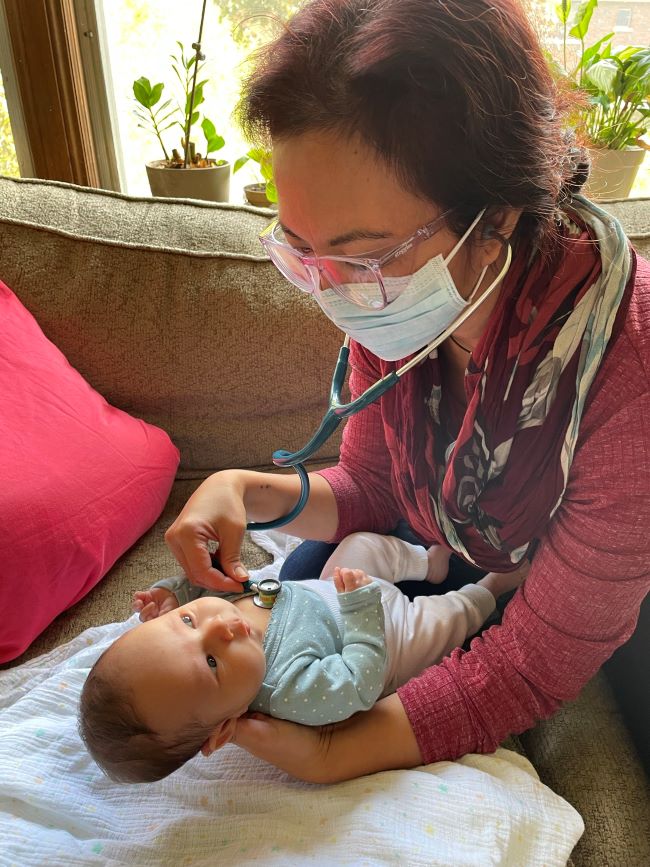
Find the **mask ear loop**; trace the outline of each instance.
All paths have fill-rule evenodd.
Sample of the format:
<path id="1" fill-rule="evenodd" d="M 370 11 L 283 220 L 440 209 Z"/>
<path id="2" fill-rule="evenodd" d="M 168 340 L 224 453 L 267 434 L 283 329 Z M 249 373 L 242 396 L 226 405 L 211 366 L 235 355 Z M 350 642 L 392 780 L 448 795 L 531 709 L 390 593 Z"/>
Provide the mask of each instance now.
<path id="1" fill-rule="evenodd" d="M 446 267 L 456 254 L 465 241 L 469 236 L 484 214 L 486 209 L 484 207 L 472 222 L 464 234 L 460 238 L 449 254 L 443 260 L 443 262 Z"/>
<path id="2" fill-rule="evenodd" d="M 494 238 L 498 240 L 504 250 L 509 247 L 509 243 L 501 234 L 497 232 L 490 226 L 483 235 L 484 238 Z M 485 266 L 480 275 L 478 281 L 473 290 L 470 296 L 467 300 L 467 304 L 471 303 L 477 293 L 487 271 L 489 266 Z"/>

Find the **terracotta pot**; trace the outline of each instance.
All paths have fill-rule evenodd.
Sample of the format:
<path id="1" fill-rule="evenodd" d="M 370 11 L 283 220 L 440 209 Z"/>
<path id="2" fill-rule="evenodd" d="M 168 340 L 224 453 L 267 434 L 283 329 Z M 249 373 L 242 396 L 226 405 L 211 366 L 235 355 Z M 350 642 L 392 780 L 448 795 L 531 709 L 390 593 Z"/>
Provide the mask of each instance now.
<path id="1" fill-rule="evenodd" d="M 168 168 L 162 159 L 145 164 L 152 195 L 156 197 L 187 198 L 218 202 L 227 202 L 229 198 L 231 163 L 203 168 Z"/>
<path id="2" fill-rule="evenodd" d="M 248 184 L 244 188 L 244 193 L 249 204 L 259 207 L 272 207 L 273 205 L 267 197 L 266 194 L 266 185 L 262 183 Z"/>
<path id="3" fill-rule="evenodd" d="M 585 187 L 584 192 L 587 197 L 595 201 L 617 198 L 624 198 L 628 197 L 635 180 L 637 172 L 643 161 L 646 151 L 642 148 L 634 147 L 621 150 L 597 149 L 590 149 L 589 153 L 592 161 L 592 167 L 588 183 Z"/>

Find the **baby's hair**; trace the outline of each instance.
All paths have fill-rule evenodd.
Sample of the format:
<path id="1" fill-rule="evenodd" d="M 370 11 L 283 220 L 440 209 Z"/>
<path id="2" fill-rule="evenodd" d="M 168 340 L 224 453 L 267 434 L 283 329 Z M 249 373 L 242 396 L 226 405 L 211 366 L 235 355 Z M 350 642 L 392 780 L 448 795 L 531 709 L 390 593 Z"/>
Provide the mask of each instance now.
<path id="1" fill-rule="evenodd" d="M 94 761 L 114 782 L 131 783 L 155 782 L 169 775 L 198 753 L 214 727 L 195 721 L 188 722 L 171 740 L 164 738 L 145 724 L 136 712 L 128 690 L 112 672 L 109 662 L 105 658 L 110 646 L 98 659 L 89 674 L 81 692 L 79 718 L 79 733 Z"/>

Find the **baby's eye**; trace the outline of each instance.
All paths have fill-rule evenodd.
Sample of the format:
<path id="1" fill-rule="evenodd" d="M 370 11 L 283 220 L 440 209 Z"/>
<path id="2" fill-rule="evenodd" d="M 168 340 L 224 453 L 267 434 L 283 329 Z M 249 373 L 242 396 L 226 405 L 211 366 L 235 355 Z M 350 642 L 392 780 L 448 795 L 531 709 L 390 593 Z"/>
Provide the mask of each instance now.
<path id="1" fill-rule="evenodd" d="M 181 618 L 182 622 L 192 626 L 192 620 L 190 616 L 188 615 L 182 615 Z"/>
<path id="2" fill-rule="evenodd" d="M 212 669 L 216 669 L 217 667 L 217 662 L 215 658 L 211 655 L 206 656 L 206 660 L 208 664 Z"/>

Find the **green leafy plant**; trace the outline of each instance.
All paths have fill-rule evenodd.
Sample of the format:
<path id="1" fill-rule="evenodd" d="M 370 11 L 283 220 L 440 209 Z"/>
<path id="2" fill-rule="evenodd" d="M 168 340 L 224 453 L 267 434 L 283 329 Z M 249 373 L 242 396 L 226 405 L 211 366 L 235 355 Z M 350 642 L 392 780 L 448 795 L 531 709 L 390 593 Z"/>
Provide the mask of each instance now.
<path id="1" fill-rule="evenodd" d="M 209 165 L 223 165 L 226 161 L 210 159 L 209 155 L 224 148 L 225 139 L 217 133 L 214 123 L 204 116 L 201 126 L 206 142 L 205 155 L 201 155 L 192 139 L 192 130 L 199 121 L 201 113 L 198 109 L 205 101 L 203 91 L 208 79 L 194 81 L 203 69 L 200 51 L 187 57 L 182 42 L 176 42 L 181 52 L 171 55 L 171 66 L 181 87 L 182 101 L 165 100 L 161 102 L 165 85 L 161 82 L 153 84 L 146 77 L 142 77 L 133 82 L 133 93 L 138 106 L 134 112 L 140 122 L 138 126 L 152 133 L 157 139 L 163 151 L 164 157 L 170 168 L 193 167 L 205 167 Z M 181 129 L 180 140 L 182 155 L 177 148 L 173 148 L 170 156 L 163 139 L 163 133 L 176 126 Z M 198 68 L 193 69 L 198 61 Z"/>
<path id="2" fill-rule="evenodd" d="M 633 146 L 649 147 L 642 139 L 650 127 L 650 48 L 629 46 L 616 50 L 612 48 L 613 33 L 609 33 L 590 46 L 586 46 L 586 39 L 593 14 L 598 4 L 598 0 L 585 0 L 578 7 L 571 22 L 572 0 L 564 0 L 554 8 L 563 29 L 563 75 L 585 96 L 586 106 L 579 112 L 578 124 L 594 146 L 618 150 Z M 575 67 L 570 71 L 567 65 L 567 35 L 580 40 L 580 52 Z"/>
<path id="3" fill-rule="evenodd" d="M 584 118 L 587 135 L 598 146 L 618 150 L 637 145 L 650 148 L 641 138 L 650 129 L 650 48 L 638 47 L 628 47 L 612 52 L 611 38 L 600 46 L 583 65 L 584 73 L 582 86 L 590 96 L 590 110 L 586 112 Z"/>
<path id="4" fill-rule="evenodd" d="M 259 148 L 252 148 L 243 156 L 237 159 L 233 168 L 233 173 L 237 171 L 250 161 L 257 163 L 259 174 L 262 179 L 261 185 L 265 190 L 267 199 L 273 203 L 277 203 L 278 197 L 273 175 L 272 155 L 270 150 Z"/>

